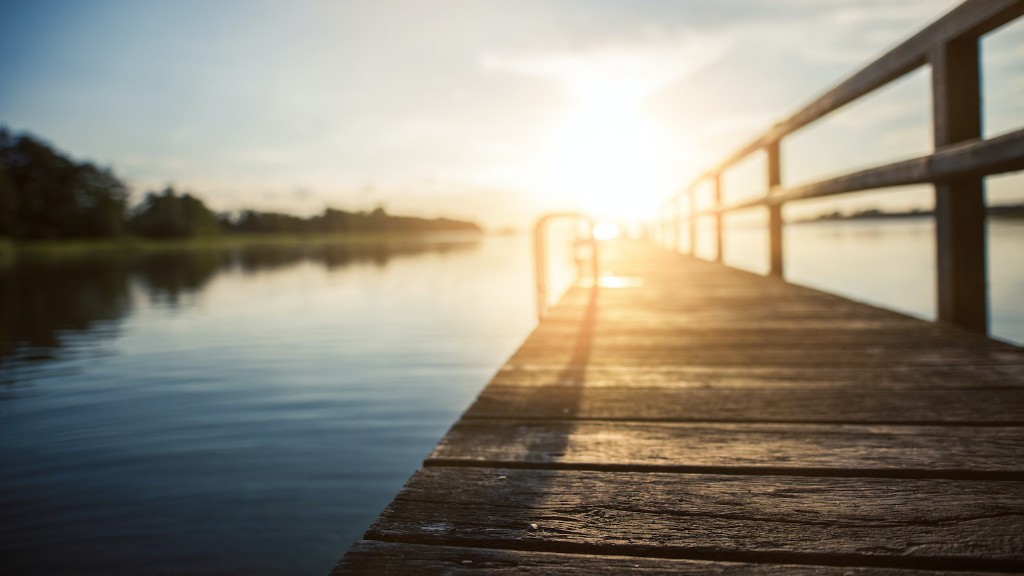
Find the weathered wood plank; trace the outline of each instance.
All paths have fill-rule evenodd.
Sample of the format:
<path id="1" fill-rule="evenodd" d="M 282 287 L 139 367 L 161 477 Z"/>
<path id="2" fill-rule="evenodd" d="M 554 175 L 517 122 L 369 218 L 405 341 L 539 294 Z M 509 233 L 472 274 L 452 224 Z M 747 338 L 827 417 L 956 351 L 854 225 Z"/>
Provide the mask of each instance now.
<path id="1" fill-rule="evenodd" d="M 617 366 L 640 365 L 681 365 L 685 366 L 706 365 L 741 366 L 746 365 L 787 366 L 958 366 L 1003 365 L 1024 367 L 1024 355 L 981 349 L 975 350 L 950 346 L 936 346 L 929 348 L 920 348 L 831 346 L 827 343 L 820 343 L 812 349 L 750 347 L 683 347 L 673 348 L 610 346 L 588 347 L 587 364 L 593 366 L 612 365 Z M 515 353 L 508 362 L 513 365 L 526 361 L 531 363 L 568 364 L 574 360 L 578 347 L 557 349 L 540 346 L 530 346 Z"/>
<path id="2" fill-rule="evenodd" d="M 809 345 L 823 342 L 830 346 L 890 346 L 904 349 L 927 348 L 935 346 L 954 346 L 974 350 L 988 350 L 1012 352 L 1024 358 L 1024 353 L 1017 347 L 977 337 L 969 334 L 945 330 L 940 326 L 915 324 L 911 327 L 892 326 L 867 328 L 861 322 L 846 330 L 839 330 L 833 325 L 807 325 L 792 323 L 767 327 L 755 324 L 729 327 L 713 325 L 703 327 L 662 323 L 618 325 L 609 323 L 598 323 L 588 336 L 595 348 L 608 347 L 653 347 L 657 348 L 706 346 L 711 348 L 722 347 L 764 347 L 783 348 Z M 523 347 L 566 347 L 579 333 L 579 324 L 545 325 L 533 332 Z"/>
<path id="3" fill-rule="evenodd" d="M 597 576 L 641 573 L 652 576 L 701 576 L 712 574 L 723 576 L 786 574 L 797 576 L 977 576 L 994 573 L 905 570 L 870 567 L 848 567 L 763 564 L 584 554 L 576 554 L 463 547 L 402 544 L 366 540 L 356 543 L 330 576 L 343 576 L 353 574 L 372 574 L 384 576 L 420 576 L 474 574 L 484 573 L 496 576 L 531 574 L 543 574 L 555 576 Z"/>
<path id="4" fill-rule="evenodd" d="M 935 183 L 935 207 L 938 319 L 984 334 L 988 331 L 987 274 L 984 185 L 981 173 L 969 176 L 962 175 Z M 934 50 L 930 57 L 931 66 L 934 140 L 936 148 L 979 138 L 982 132 L 979 39 L 971 37 L 964 37 L 945 43 Z"/>
<path id="5" fill-rule="evenodd" d="M 588 366 L 583 370 L 586 387 L 653 388 L 837 388 L 850 387 L 876 390 L 925 388 L 929 389 L 968 388 L 1024 387 L 1024 366 L 989 366 L 891 367 L 881 366 L 857 367 L 718 366 Z M 580 386 L 578 379 L 565 379 L 566 371 L 574 367 L 568 365 L 529 363 L 503 366 L 492 379 L 493 386 Z"/>
<path id="6" fill-rule="evenodd" d="M 992 173 L 1024 169 L 1024 130 L 1018 130 L 985 140 L 969 139 L 961 143 L 942 146 L 931 158 L 930 164 L 933 176 L 940 180 L 953 178 L 966 174 Z"/>
<path id="7" fill-rule="evenodd" d="M 676 201 L 685 193 L 691 198 L 691 230 L 695 228 L 692 223 L 697 213 L 693 207 L 694 189 L 705 180 L 723 172 L 740 160 L 762 149 L 768 151 L 770 160 L 783 137 L 837 109 L 889 83 L 923 65 L 950 44 L 965 43 L 979 43 L 979 35 L 986 33 L 1020 16 L 1024 11 L 1024 4 L 1017 0 L 968 0 L 946 15 L 825 93 L 821 95 L 788 118 L 774 125 L 763 134 L 701 174 L 670 200 Z M 910 169 L 911 174 L 901 179 L 909 183 L 920 181 L 918 170 Z M 740 209 L 747 205 L 758 205 L 759 200 L 736 206 Z M 966 116 L 972 111 L 963 111 Z"/>
<path id="8" fill-rule="evenodd" d="M 702 324 L 710 328 L 734 329 L 793 330 L 822 328 L 836 331 L 851 330 L 898 328 L 906 326 L 915 319 L 889 319 L 874 317 L 867 313 L 858 316 L 850 315 L 842 317 L 824 310 L 799 315 L 794 312 L 787 315 L 771 314 L 764 310 L 752 309 L 749 314 L 744 314 L 737 303 L 723 305 L 732 307 L 730 311 L 717 311 L 701 308 L 672 310 L 672 309 L 659 310 L 652 308 L 621 309 L 615 313 L 610 306 L 604 306 L 599 312 L 602 323 L 597 326 L 599 330 L 630 328 L 638 329 L 651 328 L 691 330 L 697 328 Z M 583 312 L 557 310 L 545 318 L 545 322 L 571 322 L 578 326 Z"/>
<path id="9" fill-rule="evenodd" d="M 980 35 L 1018 17 L 1024 9 L 1020 2 L 1013 0 L 969 0 L 902 43 L 881 57 L 806 105 L 787 119 L 776 124 L 763 135 L 737 151 L 695 180 L 694 185 L 706 178 L 706 174 L 722 171 L 739 160 L 839 108 L 899 78 L 924 64 L 933 50 L 945 43 L 966 35 Z"/>
<path id="10" fill-rule="evenodd" d="M 716 212 L 718 213 L 763 205 L 780 205 L 785 202 L 836 195 L 865 190 L 928 183 L 938 180 L 976 176 L 1020 170 L 1024 164 L 1024 129 L 988 140 L 977 139 L 977 134 L 967 141 L 958 145 L 944 146 L 945 142 L 936 142 L 937 151 L 933 154 L 883 165 L 796 187 L 786 188 L 775 188 L 770 196 L 728 206 Z M 962 110 L 955 117 L 968 116 Z M 959 90 L 964 88 L 958 83 Z"/>
<path id="11" fill-rule="evenodd" d="M 614 275 L 599 280 L 597 291 L 581 286 L 570 291 L 501 370 L 373 527 L 336 573 L 458 573 L 530 571 L 549 573 L 618 573 L 636 568 L 654 573 L 753 572 L 908 574 L 914 569 L 1024 572 L 1024 383 L 1024 350 L 973 334 L 636 244 L 609 245 L 604 262 Z"/>
<path id="12" fill-rule="evenodd" d="M 1017 350 L 1003 350 L 981 343 L 959 342 L 936 339 L 930 346 L 881 338 L 876 341 L 865 338 L 845 337 L 833 338 L 823 335 L 816 341 L 780 334 L 776 341 L 766 334 L 764 339 L 759 339 L 760 334 L 730 340 L 726 337 L 718 338 L 713 334 L 703 341 L 699 336 L 681 333 L 676 341 L 665 338 L 648 338 L 633 340 L 592 339 L 584 343 L 594 357 L 616 358 L 622 356 L 641 358 L 711 353 L 719 356 L 740 353 L 751 357 L 745 364 L 789 362 L 787 356 L 795 354 L 806 356 L 809 349 L 814 349 L 813 359 L 827 363 L 830 358 L 863 357 L 858 362 L 882 361 L 889 365 L 895 364 L 888 357 L 910 357 L 905 362 L 937 363 L 942 356 L 947 363 L 989 364 L 997 363 L 1024 366 L 1024 353 Z M 525 357 L 531 360 L 546 360 L 566 356 L 579 348 L 580 342 L 567 338 L 537 337 L 517 351 L 513 357 L 516 362 Z"/>
<path id="13" fill-rule="evenodd" d="M 701 305 L 710 302 L 730 302 L 742 301 L 756 285 L 767 280 L 754 276 L 747 287 L 743 281 L 728 284 L 724 282 L 716 283 L 701 282 L 679 287 L 674 284 L 667 284 L 660 289 L 656 286 L 644 285 L 633 288 L 601 291 L 597 302 L 615 307 L 636 308 L 705 309 L 711 312 L 727 313 L 727 310 L 716 310 L 712 307 Z M 765 295 L 794 312 L 813 310 L 839 317 L 857 313 L 859 306 L 848 300 L 844 301 L 835 296 L 829 297 L 823 295 L 788 291 L 783 284 L 775 290 L 768 289 Z M 558 307 L 563 308 L 559 312 L 564 315 L 588 304 L 590 296 L 588 288 L 578 287 L 579 294 L 565 297 Z M 835 303 L 831 310 L 815 310 L 825 303 Z M 868 312 L 868 315 L 887 316 L 881 313 Z M 749 300 L 745 306 L 755 308 Z M 666 262 L 676 267 L 677 263 Z"/>
<path id="14" fill-rule="evenodd" d="M 605 302 L 598 302 L 598 333 L 625 329 L 642 330 L 647 328 L 666 330 L 679 329 L 684 332 L 700 329 L 701 324 L 711 329 L 732 330 L 789 330 L 816 329 L 831 330 L 835 335 L 847 330 L 877 330 L 879 335 L 884 335 L 886 329 L 920 328 L 920 320 L 908 317 L 894 318 L 872 312 L 872 308 L 862 305 L 861 313 L 840 313 L 825 306 L 813 307 L 783 307 L 776 311 L 754 306 L 750 301 L 745 302 L 715 302 L 719 309 L 695 305 L 637 306 L 633 307 L 619 306 Z M 545 318 L 545 324 L 564 323 L 566 331 L 577 328 L 584 315 L 584 309 L 557 308 Z"/>
<path id="15" fill-rule="evenodd" d="M 367 533 L 367 539 L 488 547 L 515 547 L 542 551 L 646 555 L 683 558 L 750 561 L 1018 571 L 1024 570 L 1024 482 L 785 477 L 428 467 L 417 472 Z"/>
<path id="16" fill-rule="evenodd" d="M 473 465 L 603 469 L 634 469 L 772 474 L 1024 479 L 1024 427 L 957 427 L 755 424 L 693 424 L 618 422 L 485 420 L 465 419 L 456 424 L 427 458 L 425 465 Z"/>
<path id="17" fill-rule="evenodd" d="M 770 422 L 916 424 L 1007 424 L 1024 425 L 1024 388 L 991 388 L 930 390 L 894 390 L 879 395 L 875 390 L 794 388 L 778 389 L 766 388 L 746 389 L 728 388 L 630 389 L 577 387 L 520 387 L 488 386 L 466 413 L 467 418 L 515 418 L 651 420 L 702 422 Z"/>

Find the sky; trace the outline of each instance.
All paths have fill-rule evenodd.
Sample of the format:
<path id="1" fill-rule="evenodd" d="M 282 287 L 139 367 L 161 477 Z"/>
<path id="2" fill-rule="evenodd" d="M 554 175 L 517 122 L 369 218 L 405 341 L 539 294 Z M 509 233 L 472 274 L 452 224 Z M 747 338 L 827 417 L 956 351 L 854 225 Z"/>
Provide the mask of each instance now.
<path id="1" fill-rule="evenodd" d="M 128 182 L 136 198 L 167 185 L 198 195 L 216 210 L 261 209 L 309 215 L 328 207 L 474 219 L 490 227 L 525 225 L 541 211 L 582 209 L 607 216 L 649 218 L 665 196 L 685 186 L 699 172 L 955 6 L 956 0 L 514 0 L 355 1 L 163 0 L 0 1 L 0 125 L 37 135 L 76 158 L 108 166 Z M 798 183 L 866 165 L 930 152 L 929 74 L 924 70 L 783 143 L 783 183 Z M 983 41 L 987 135 L 1024 125 L 1024 26 L 1018 22 Z M 764 173 L 756 158 L 725 177 L 727 195 L 754 194 Z M 1023 197 L 1019 177 L 994 181 L 990 199 Z M 908 191 L 908 202 L 926 201 Z"/>

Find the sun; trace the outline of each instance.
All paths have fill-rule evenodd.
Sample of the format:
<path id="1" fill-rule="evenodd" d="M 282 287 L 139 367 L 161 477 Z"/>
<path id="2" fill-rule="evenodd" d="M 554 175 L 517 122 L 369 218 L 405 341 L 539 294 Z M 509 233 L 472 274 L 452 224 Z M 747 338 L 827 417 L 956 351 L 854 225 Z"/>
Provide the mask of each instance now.
<path id="1" fill-rule="evenodd" d="M 593 228 L 592 233 L 595 239 L 600 240 L 611 240 L 620 237 L 620 230 L 618 224 L 607 222 L 599 222 Z"/>
<path id="2" fill-rule="evenodd" d="M 618 219 L 644 219 L 652 216 L 659 202 L 671 192 L 673 184 L 669 178 L 672 146 L 671 138 L 664 128 L 657 125 L 643 109 L 643 95 L 606 84 L 598 84 L 578 92 L 578 104 L 554 130 L 546 150 L 546 186 L 552 193 L 564 198 L 574 198 L 582 210 L 599 218 Z"/>

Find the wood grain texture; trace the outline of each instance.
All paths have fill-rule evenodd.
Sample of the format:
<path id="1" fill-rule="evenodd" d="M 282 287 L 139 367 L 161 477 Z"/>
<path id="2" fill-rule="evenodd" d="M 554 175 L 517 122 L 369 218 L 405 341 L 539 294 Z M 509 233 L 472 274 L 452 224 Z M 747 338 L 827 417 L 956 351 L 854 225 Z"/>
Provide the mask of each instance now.
<path id="1" fill-rule="evenodd" d="M 994 352 L 975 352 L 964 348 L 949 346 L 937 346 L 930 349 L 904 349 L 879 346 L 833 346 L 823 343 L 814 348 L 814 353 L 809 354 L 806 349 L 769 349 L 758 347 L 745 349 L 738 346 L 734 348 L 638 347 L 592 348 L 587 364 L 594 366 L 612 365 L 617 366 L 674 365 L 693 366 L 697 365 L 724 366 L 788 366 L 827 367 L 848 366 L 853 367 L 883 364 L 899 367 L 925 366 L 929 367 L 995 365 L 1006 365 L 1014 367 L 1024 367 L 1019 354 Z M 551 349 L 536 352 L 532 349 L 514 356 L 508 361 L 514 366 L 525 360 L 553 364 L 573 364 L 573 349 L 562 351 Z"/>
<path id="2" fill-rule="evenodd" d="M 368 539 L 488 547 L 524 547 L 546 551 L 643 555 L 680 558 L 934 568 L 953 567 L 1024 572 L 1024 482 L 742 476 L 430 467 L 419 470 L 366 534 Z"/>
<path id="3" fill-rule="evenodd" d="M 384 576 L 452 576 L 484 573 L 495 576 L 509 576 L 529 573 L 556 576 L 595 576 L 631 574 L 642 574 L 650 576 L 750 576 L 784 574 L 796 576 L 981 576 L 981 572 L 923 571 L 865 567 L 810 566 L 793 564 L 781 565 L 584 554 L 576 554 L 464 547 L 403 544 L 366 540 L 356 543 L 338 566 L 331 572 L 331 576 L 343 576 L 353 574 L 372 574 Z"/>
<path id="4" fill-rule="evenodd" d="M 887 476 L 984 477 L 1024 479 L 1024 427 L 981 428 L 977 427 L 741 424 L 684 424 L 621 422 L 480 420 L 464 419 L 458 422 L 428 457 L 426 465 L 469 465 L 591 468 L 596 469 L 667 469 L 689 471 L 712 469 L 726 473 Z"/>
<path id="5" fill-rule="evenodd" d="M 508 361 L 337 570 L 336 574 L 585 573 L 724 573 L 907 574 L 943 570 L 1024 573 L 1024 350 L 962 330 L 921 320 L 632 242 L 602 245 L 603 277 L 570 290 Z"/>
<path id="6" fill-rule="evenodd" d="M 924 65 L 935 50 L 942 48 L 944 44 L 958 40 L 977 41 L 978 36 L 996 28 L 1024 13 L 1024 5 L 1018 0 L 968 0 L 944 16 L 809 103 L 788 118 L 774 125 L 763 134 L 728 156 L 713 167 L 704 172 L 672 199 L 679 198 L 683 193 L 693 197 L 692 190 L 708 178 L 725 170 L 744 158 L 760 150 L 778 146 L 780 139 L 834 111 Z"/>
<path id="7" fill-rule="evenodd" d="M 1024 388 L 1024 366 L 953 366 L 931 367 L 881 366 L 852 367 L 732 366 L 589 366 L 585 367 L 586 387 L 653 388 L 847 388 L 872 389 L 882 394 L 891 389 L 1007 388 Z M 579 384 L 563 378 L 568 366 L 557 364 L 522 363 L 514 365 L 508 363 L 498 371 L 491 382 L 492 386 L 562 386 Z"/>
<path id="8" fill-rule="evenodd" d="M 491 386 L 485 389 L 466 413 L 467 418 L 518 418 L 630 420 L 637 421 L 861 423 L 952 424 L 1024 424 L 1024 388 L 1000 388 L 891 390 L 881 395 L 876 390 L 796 388 L 720 388 L 630 389 L 574 386 L 552 387 L 517 387 Z"/>
<path id="9" fill-rule="evenodd" d="M 930 348 L 936 346 L 954 346 L 971 350 L 999 352 L 1020 355 L 1020 349 L 1006 344 L 978 339 L 964 333 L 951 333 L 940 326 L 913 324 L 909 326 L 869 324 L 865 323 L 853 324 L 846 330 L 837 330 L 835 325 L 778 324 L 768 327 L 758 325 L 728 327 L 709 325 L 704 327 L 653 323 L 632 325 L 598 323 L 593 330 L 592 345 L 596 348 L 632 348 L 677 346 L 683 348 L 701 347 L 716 348 L 730 347 L 783 349 L 807 346 L 818 343 L 833 347 L 856 345 L 860 346 L 893 347 L 909 350 Z M 545 323 L 535 331 L 522 349 L 545 347 L 564 347 L 567 341 L 578 332 L 578 324 L 553 325 Z"/>

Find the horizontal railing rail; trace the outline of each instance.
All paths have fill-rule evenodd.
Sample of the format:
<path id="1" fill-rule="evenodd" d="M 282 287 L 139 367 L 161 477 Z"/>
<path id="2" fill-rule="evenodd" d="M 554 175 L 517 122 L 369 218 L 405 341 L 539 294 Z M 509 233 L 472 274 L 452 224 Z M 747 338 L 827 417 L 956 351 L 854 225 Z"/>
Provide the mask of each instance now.
<path id="1" fill-rule="evenodd" d="M 574 259 L 577 269 L 577 275 L 582 278 L 583 272 L 582 262 L 579 253 L 579 247 L 584 244 L 589 247 L 590 273 L 592 277 L 593 286 L 597 287 L 599 278 L 599 264 L 597 240 L 594 234 L 595 222 L 590 216 L 580 213 L 566 212 L 547 214 L 538 219 L 533 230 L 534 263 L 535 269 L 536 308 L 538 320 L 543 319 L 548 309 L 549 291 L 548 258 L 549 254 L 548 235 L 548 227 L 554 220 L 568 220 L 577 222 L 577 226 L 574 232 L 573 247 Z M 579 223 L 584 224 L 585 234 L 580 234 Z"/>
<path id="2" fill-rule="evenodd" d="M 863 191 L 917 184 L 931 184 L 935 188 L 938 318 L 984 334 L 988 329 L 986 282 L 984 176 L 1024 169 L 1024 128 L 990 139 L 981 138 L 981 114 L 979 44 L 980 37 L 1024 15 L 1024 0 L 968 0 L 814 100 L 708 170 L 662 204 L 662 229 L 668 229 L 674 248 L 679 249 L 684 213 L 682 203 L 686 198 L 690 252 L 696 252 L 698 218 L 709 216 L 715 217 L 717 260 L 723 260 L 723 214 L 760 207 L 768 210 L 769 275 L 784 277 L 782 205 L 790 202 Z M 924 66 L 931 66 L 934 154 L 882 165 L 799 186 L 785 187 L 781 180 L 781 142 L 788 135 Z M 721 178 L 724 172 L 751 155 L 764 151 L 767 158 L 767 195 L 751 200 L 725 205 L 722 201 Z M 714 206 L 698 210 L 696 198 L 698 187 L 710 182 Z"/>

